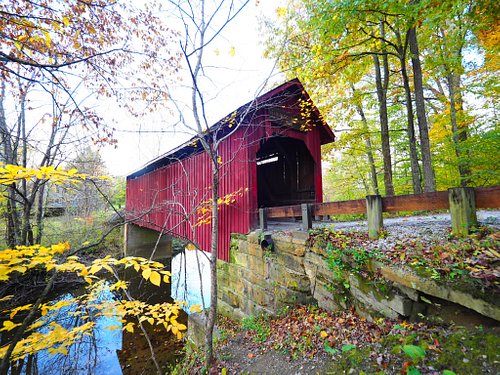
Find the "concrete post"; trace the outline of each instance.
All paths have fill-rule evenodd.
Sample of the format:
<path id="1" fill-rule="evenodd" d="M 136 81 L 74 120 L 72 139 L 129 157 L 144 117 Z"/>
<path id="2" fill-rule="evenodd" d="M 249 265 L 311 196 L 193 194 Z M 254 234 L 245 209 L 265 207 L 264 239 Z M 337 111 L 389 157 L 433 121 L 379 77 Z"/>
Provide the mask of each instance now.
<path id="1" fill-rule="evenodd" d="M 368 224 L 368 230 L 369 238 L 373 239 L 377 239 L 380 231 L 383 227 L 382 208 L 382 197 L 379 195 L 370 195 L 366 197 L 367 218 Z"/>
<path id="2" fill-rule="evenodd" d="M 160 233 L 154 230 L 138 226 L 134 224 L 127 223 L 125 226 L 124 235 L 125 239 L 124 248 L 124 254 L 127 256 L 139 256 L 150 259 L 151 255 L 153 260 L 160 260 L 172 257 L 172 243 L 171 236 L 167 235 L 163 235 L 159 239 Z"/>
<path id="3" fill-rule="evenodd" d="M 311 205 L 309 204 L 301 204 L 302 216 L 302 229 L 306 231 L 307 231 L 312 228 L 312 222 Z"/>
<path id="4" fill-rule="evenodd" d="M 448 189 L 448 194 L 452 226 L 452 234 L 459 236 L 464 236 L 469 234 L 470 228 L 477 225 L 477 219 L 475 201 L 475 192 L 473 188 L 467 187 L 461 187 L 457 188 L 452 188 Z"/>
<path id="5" fill-rule="evenodd" d="M 265 208 L 260 208 L 259 211 L 259 222 L 261 231 L 263 231 L 267 230 L 267 209 Z"/>

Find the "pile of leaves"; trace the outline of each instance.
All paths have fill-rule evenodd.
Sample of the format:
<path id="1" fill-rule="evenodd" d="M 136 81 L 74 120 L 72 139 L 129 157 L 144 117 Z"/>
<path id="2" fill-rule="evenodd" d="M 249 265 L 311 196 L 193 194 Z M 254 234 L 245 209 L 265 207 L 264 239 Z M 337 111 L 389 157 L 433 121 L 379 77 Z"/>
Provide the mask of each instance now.
<path id="1" fill-rule="evenodd" d="M 500 283 L 500 254 L 498 250 L 500 246 L 500 234 L 492 228 L 482 227 L 468 237 L 463 238 L 453 237 L 432 241 L 409 239 L 398 239 L 394 244 L 383 251 L 386 260 L 392 264 L 408 265 L 414 268 L 428 271 L 431 278 L 437 281 L 463 281 L 467 278 L 482 282 L 483 287 L 499 291 Z"/>
<path id="2" fill-rule="evenodd" d="M 334 373 L 358 373 L 362 370 L 371 373 L 435 374 L 476 373 L 498 373 L 500 356 L 496 350 L 500 342 L 498 335 L 475 330 L 465 331 L 454 327 L 433 325 L 425 322 L 411 323 L 399 320 L 381 319 L 371 322 L 360 316 L 353 310 L 332 313 L 321 309 L 316 306 L 298 306 L 276 318 L 265 316 L 250 318 L 251 324 L 244 320 L 239 333 L 234 330 L 234 324 L 226 325 L 233 327 L 229 338 L 224 341 L 223 348 L 218 351 L 224 354 L 224 347 L 236 344 L 247 349 L 245 360 L 258 361 L 270 352 L 275 352 L 286 356 L 290 364 L 297 360 L 301 360 L 306 364 L 314 359 L 326 355 L 327 368 Z M 232 368 L 232 364 L 242 360 L 237 358 L 220 361 L 219 368 Z"/>
<path id="3" fill-rule="evenodd" d="M 246 337 L 259 345 L 255 347 L 262 351 L 271 350 L 278 350 L 294 358 L 298 356 L 311 357 L 321 352 L 325 351 L 330 354 L 335 354 L 347 351 L 353 348 L 362 347 L 379 341 L 402 322 L 388 319 L 381 319 L 376 322 L 371 322 L 360 316 L 352 309 L 339 312 L 329 312 L 316 306 L 308 305 L 306 306 L 298 306 L 285 315 L 275 318 L 264 316 L 249 319 L 255 320 L 260 323 L 254 323 L 252 328 L 245 331 Z M 259 324 L 269 333 L 265 338 L 258 334 L 263 330 L 254 327 Z M 403 326 L 408 325 L 403 322 Z"/>
<path id="4" fill-rule="evenodd" d="M 322 227 L 324 228 L 314 229 L 309 232 L 308 245 L 311 246 L 316 245 L 324 247 L 329 243 L 338 248 L 348 248 L 361 246 L 371 242 L 366 232 L 355 231 L 345 232 L 336 230 L 332 227 Z"/>
<path id="5" fill-rule="evenodd" d="M 350 250 L 360 248 L 376 253 L 376 259 L 386 264 L 408 266 L 424 276 L 429 277 L 438 282 L 457 282 L 470 283 L 477 287 L 487 289 L 491 291 L 500 292 L 500 254 L 498 250 L 500 246 L 500 233 L 495 228 L 485 227 L 480 227 L 468 237 L 429 238 L 423 237 L 403 237 L 393 238 L 387 233 L 379 240 L 370 240 L 366 233 L 354 231 L 350 232 L 337 231 L 331 228 L 323 228 L 312 231 L 309 242 L 310 246 L 331 247 L 345 251 L 347 256 Z"/>

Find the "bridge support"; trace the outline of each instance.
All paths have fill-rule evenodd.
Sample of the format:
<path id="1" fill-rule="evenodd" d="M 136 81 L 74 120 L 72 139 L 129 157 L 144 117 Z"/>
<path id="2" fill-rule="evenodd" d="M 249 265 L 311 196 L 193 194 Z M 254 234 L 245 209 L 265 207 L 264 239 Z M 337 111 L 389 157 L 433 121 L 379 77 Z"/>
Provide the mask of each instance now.
<path id="1" fill-rule="evenodd" d="M 171 236 L 167 235 L 160 236 L 160 232 L 132 224 L 125 224 L 124 237 L 124 252 L 125 256 L 138 256 L 154 260 L 160 260 L 172 257 L 172 241 Z"/>

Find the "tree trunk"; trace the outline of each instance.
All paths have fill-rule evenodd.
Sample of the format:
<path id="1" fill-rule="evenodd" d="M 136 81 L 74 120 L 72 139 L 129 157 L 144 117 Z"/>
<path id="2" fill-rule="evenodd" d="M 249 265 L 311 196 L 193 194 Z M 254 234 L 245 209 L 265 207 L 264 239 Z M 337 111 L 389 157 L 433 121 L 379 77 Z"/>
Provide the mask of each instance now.
<path id="1" fill-rule="evenodd" d="M 35 244 L 40 244 L 42 239 L 43 233 L 43 221 L 44 213 L 45 191 L 45 184 L 43 184 L 40 189 L 38 197 L 37 207 L 36 218 L 36 226 L 37 230 L 36 233 Z"/>
<path id="2" fill-rule="evenodd" d="M 213 333 L 216 320 L 217 310 L 217 261 L 218 239 L 218 232 L 219 228 L 218 223 L 218 202 L 219 194 L 218 190 L 219 184 L 219 165 L 217 159 L 217 150 L 215 149 L 210 153 L 212 169 L 212 214 L 212 227 L 211 250 L 210 263 L 211 285 L 211 292 L 210 307 L 206 325 L 206 369 L 211 369 L 215 359 L 213 353 Z"/>
<path id="3" fill-rule="evenodd" d="M 367 120 L 363 109 L 362 105 L 356 102 L 356 107 L 357 111 L 361 118 L 363 125 L 363 137 L 365 141 L 366 149 L 366 154 L 368 163 L 370 167 L 370 173 L 372 185 L 373 194 L 379 195 L 379 190 L 373 152 L 369 131 Z M 355 91 L 355 87 L 351 82 L 351 88 L 354 95 Z"/>
<path id="4" fill-rule="evenodd" d="M 422 168 L 425 192 L 431 192 L 435 191 L 435 178 L 432 163 L 429 137 L 428 132 L 428 126 L 425 107 L 425 102 L 423 89 L 422 74 L 418 44 L 416 33 L 416 27 L 411 27 L 408 32 L 409 46 L 413 70 L 413 71 L 416 111 L 419 130 L 422 161 Z"/>
<path id="5" fill-rule="evenodd" d="M 5 216 L 6 218 L 6 226 L 5 239 L 8 246 L 12 248 L 20 244 L 20 229 L 21 227 L 17 204 L 16 184 L 12 184 L 7 187 L 7 199 Z M 14 151 L 13 151 L 11 134 L 8 128 L 3 104 L 5 96 L 5 82 L 2 81 L 0 96 L 0 139 L 2 147 L 1 153 L 4 164 L 13 164 Z"/>
<path id="6" fill-rule="evenodd" d="M 449 92 L 450 102 L 450 114 L 455 152 L 458 160 L 458 167 L 461 186 L 467 186 L 470 182 L 470 170 L 467 165 L 466 157 L 464 154 L 462 147 L 467 138 L 467 127 L 460 127 L 458 123 L 457 115 L 459 111 L 463 111 L 463 101 L 460 88 L 460 77 L 450 72 L 449 72 L 446 78 Z"/>
<path id="7" fill-rule="evenodd" d="M 409 145 L 409 151 L 411 170 L 413 190 L 414 194 L 422 193 L 420 177 L 420 171 L 418 161 L 417 147 L 416 143 L 415 134 L 414 118 L 412 100 L 411 92 L 406 65 L 406 42 L 403 46 L 399 31 L 396 31 L 396 35 L 398 40 L 398 55 L 401 67 L 401 72 L 405 94 L 407 115 L 407 133 Z"/>
<path id="8" fill-rule="evenodd" d="M 380 63 L 378 55 L 373 55 L 375 68 L 376 88 L 379 107 L 379 114 L 381 133 L 382 153 L 383 157 L 385 196 L 394 196 L 394 190 L 392 178 L 392 165 L 389 133 L 386 95 L 387 91 L 387 86 L 383 84 L 380 66 Z M 388 74 L 384 75 L 384 83 L 388 82 Z M 385 71 L 385 60 L 384 62 L 384 73 Z M 383 58 L 387 59 L 386 54 Z"/>

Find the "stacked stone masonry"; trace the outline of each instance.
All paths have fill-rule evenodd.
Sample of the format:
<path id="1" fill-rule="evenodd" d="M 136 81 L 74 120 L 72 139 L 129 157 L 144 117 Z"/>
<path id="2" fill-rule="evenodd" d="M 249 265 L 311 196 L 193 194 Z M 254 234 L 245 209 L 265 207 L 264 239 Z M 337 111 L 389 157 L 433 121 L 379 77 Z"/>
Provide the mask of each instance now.
<path id="1" fill-rule="evenodd" d="M 437 284 L 432 280 L 422 278 L 408 271 L 374 262 L 370 263 L 370 268 L 383 276 L 384 288 L 358 275 L 349 275 L 346 281 L 348 288 L 341 291 L 332 280 L 332 272 L 327 266 L 325 249 L 319 246 L 308 247 L 308 233 L 300 231 L 292 232 L 276 232 L 271 235 L 275 246 L 272 251 L 262 249 L 260 243 L 264 236 L 259 230 L 246 235 L 233 234 L 231 239 L 230 262 L 218 261 L 218 309 L 221 314 L 237 319 L 241 319 L 247 316 L 265 314 L 276 315 L 283 307 L 301 304 L 314 303 L 327 310 L 334 311 L 354 306 L 359 312 L 369 318 L 384 316 L 393 318 L 400 317 L 414 319 L 418 315 L 428 313 L 437 314 L 428 304 L 430 298 L 441 302 L 451 303 L 457 316 L 480 316 L 496 324 L 500 319 L 500 307 L 497 301 L 488 301 Z"/>

